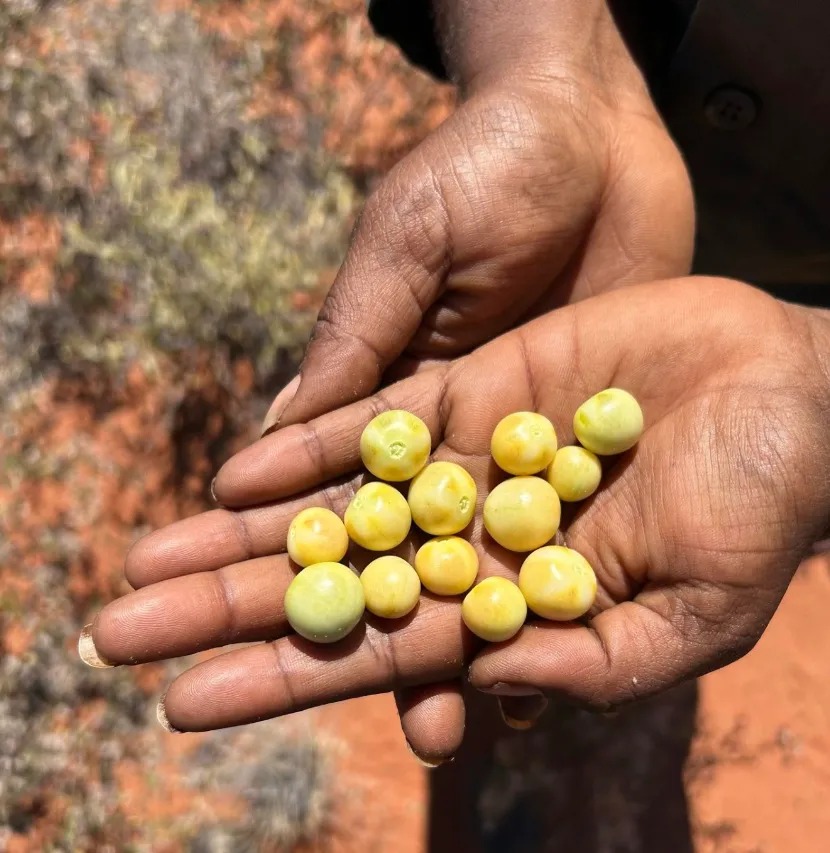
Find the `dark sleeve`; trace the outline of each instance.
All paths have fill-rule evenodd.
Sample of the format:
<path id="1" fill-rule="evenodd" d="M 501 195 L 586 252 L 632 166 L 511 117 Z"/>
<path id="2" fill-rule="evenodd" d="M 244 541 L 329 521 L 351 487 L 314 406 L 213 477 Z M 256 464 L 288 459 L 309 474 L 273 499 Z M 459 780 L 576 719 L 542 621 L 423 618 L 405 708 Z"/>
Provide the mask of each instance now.
<path id="1" fill-rule="evenodd" d="M 430 0 L 368 0 L 368 13 L 370 22 L 378 35 L 397 44 L 410 62 L 441 80 L 447 80 L 448 76 L 441 56 L 441 52 L 435 36 L 434 22 Z"/>
<path id="2" fill-rule="evenodd" d="M 610 5 L 622 33 L 637 61 L 651 82 L 662 74 L 681 39 L 698 0 L 610 0 Z M 430 0 L 367 0 L 369 20 L 378 35 L 397 44 L 409 61 L 440 80 L 447 80 L 448 76 L 435 35 L 435 24 Z"/>

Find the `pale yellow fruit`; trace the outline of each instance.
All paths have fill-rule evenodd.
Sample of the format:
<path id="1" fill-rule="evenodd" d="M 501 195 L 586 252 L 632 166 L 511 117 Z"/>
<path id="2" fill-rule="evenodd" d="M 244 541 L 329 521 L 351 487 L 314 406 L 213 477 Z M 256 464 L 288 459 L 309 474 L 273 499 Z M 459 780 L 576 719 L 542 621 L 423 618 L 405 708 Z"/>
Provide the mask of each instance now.
<path id="1" fill-rule="evenodd" d="M 543 618 L 556 621 L 569 621 L 579 618 L 591 608 L 596 597 L 597 583 L 595 573 L 586 559 L 575 550 L 559 546 L 546 546 L 532 553 L 525 559 L 519 574 L 519 587 L 530 609 Z"/>
<path id="2" fill-rule="evenodd" d="M 374 417 L 361 434 L 360 451 L 363 463 L 372 474 L 382 480 L 399 482 L 411 479 L 426 465 L 431 449 L 431 436 L 426 424 L 417 416 L 402 410 L 391 410 Z"/>
<path id="3" fill-rule="evenodd" d="M 285 596 L 285 612 L 289 623 L 296 633 L 311 641 L 321 643 L 333 643 L 345 637 L 358 623 L 364 611 L 364 598 L 363 587 L 357 575 L 344 565 L 334 562 L 324 562 L 308 566 L 298 573 L 287 588 Z"/>
<path id="4" fill-rule="evenodd" d="M 516 477 L 507 480 L 495 487 L 485 500 L 483 514 L 485 527 L 494 540 L 509 550 L 519 552 L 532 551 L 547 543 L 555 534 L 559 526 L 561 509 L 559 498 L 551 485 L 540 477 Z"/>
<path id="5" fill-rule="evenodd" d="M 515 475 L 532 475 L 544 470 L 552 461 L 557 450 L 557 437 L 552 423 L 542 415 L 531 412 L 517 412 L 506 417 L 497 424 L 491 439 L 491 454 L 497 465 L 508 473 Z"/>
<path id="6" fill-rule="evenodd" d="M 344 516 L 345 527 L 351 539 L 360 546 L 373 551 L 384 551 L 393 549 L 404 540 L 411 526 L 411 514 L 406 500 L 401 493 L 391 486 L 384 483 L 373 482 L 365 485 L 359 489 L 348 506 Z"/>
<path id="7" fill-rule="evenodd" d="M 568 446 L 559 449 L 547 471 L 547 480 L 553 487 L 562 501 L 571 502 L 582 501 L 594 493 L 600 484 L 602 473 L 601 463 L 596 455 L 583 447 L 575 446 Z"/>
<path id="8" fill-rule="evenodd" d="M 490 577 L 480 582 L 466 595 L 462 604 L 462 617 L 465 624 L 472 633 L 489 642 L 502 642 L 511 638 L 521 629 L 527 614 L 527 605 L 521 592 L 515 584 L 501 577 Z"/>
<path id="9" fill-rule="evenodd" d="M 413 521 L 426 533 L 443 536 L 458 533 L 467 526 L 472 519 L 475 511 L 477 492 L 475 482 L 467 471 L 459 465 L 449 462 L 435 462 L 423 469 L 413 480 L 409 488 L 408 499 Z"/>
<path id="10" fill-rule="evenodd" d="M 598 393 L 581 405 L 575 414 L 573 424 L 574 432 L 579 442 L 587 449 L 598 455 L 615 455 L 624 452 L 634 446 L 642 434 L 644 426 L 643 413 L 637 400 L 628 392 L 620 389 L 610 388 Z"/>
<path id="11" fill-rule="evenodd" d="M 360 577 L 364 592 L 367 609 L 375 615 L 384 618 L 395 619 L 403 617 L 412 611 L 418 603 L 421 589 L 421 585 L 418 575 L 411 565 L 400 557 L 389 555 L 377 558 L 367 565 Z"/>
<path id="12" fill-rule="evenodd" d="M 290 557 L 294 562 L 303 567 L 317 563 L 341 561 L 348 549 L 348 536 L 345 526 L 339 517 L 330 510 L 320 507 L 312 507 L 301 511 L 290 524 L 287 540 L 287 550 Z"/>
<path id="13" fill-rule="evenodd" d="M 479 561 L 476 551 L 469 542 L 459 537 L 447 536 L 433 539 L 425 543 L 417 552 L 415 558 L 415 568 L 424 587 L 435 595 L 450 596 L 459 595 L 467 591 L 474 582 L 478 571 Z"/>

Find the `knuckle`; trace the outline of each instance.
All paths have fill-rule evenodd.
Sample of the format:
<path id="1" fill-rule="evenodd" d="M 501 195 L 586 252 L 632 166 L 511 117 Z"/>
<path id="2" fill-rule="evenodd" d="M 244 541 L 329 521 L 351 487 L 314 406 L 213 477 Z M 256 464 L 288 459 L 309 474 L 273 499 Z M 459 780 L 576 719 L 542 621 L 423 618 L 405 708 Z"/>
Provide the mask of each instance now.
<path id="1" fill-rule="evenodd" d="M 366 632 L 366 641 L 373 656 L 379 664 L 383 673 L 390 679 L 395 677 L 398 671 L 396 658 L 395 641 L 390 634 L 376 629 L 368 628 Z"/>
<path id="2" fill-rule="evenodd" d="M 232 534 L 236 537 L 238 544 L 244 560 L 252 559 L 256 555 L 256 551 L 251 534 L 244 512 L 226 511 L 231 525 Z"/>
<path id="3" fill-rule="evenodd" d="M 311 423 L 297 426 L 299 435 L 302 440 L 307 463 L 316 477 L 322 477 L 329 468 L 328 458 L 325 446 L 315 426 Z"/>
<path id="4" fill-rule="evenodd" d="M 217 613 L 221 619 L 221 634 L 226 638 L 232 638 L 237 632 L 233 589 L 225 568 L 218 571 L 212 576 L 214 580 L 213 591 L 217 608 Z"/>
<path id="5" fill-rule="evenodd" d="M 311 333 L 310 340 L 311 344 L 336 342 L 342 331 L 342 325 L 348 321 L 347 313 L 344 307 L 343 288 L 338 288 L 330 291 L 319 312 Z"/>
<path id="6" fill-rule="evenodd" d="M 343 359 L 343 363 L 351 363 L 355 368 L 355 360 L 359 359 L 367 364 L 372 378 L 373 386 L 378 381 L 388 359 L 371 336 L 359 334 L 353 327 L 355 315 L 342 309 L 334 308 L 320 315 L 312 332 L 311 343 L 315 348 L 322 347 L 329 351 L 336 348 L 349 353 L 349 358 Z M 362 374 L 362 370 L 356 369 L 353 373 Z"/>
<path id="7" fill-rule="evenodd" d="M 280 639 L 268 644 L 273 654 L 273 676 L 278 688 L 284 697 L 284 703 L 287 708 L 298 710 L 301 706 L 302 697 L 297 689 L 302 680 L 298 681 L 296 671 L 287 660 L 287 653 L 289 649 Z"/>

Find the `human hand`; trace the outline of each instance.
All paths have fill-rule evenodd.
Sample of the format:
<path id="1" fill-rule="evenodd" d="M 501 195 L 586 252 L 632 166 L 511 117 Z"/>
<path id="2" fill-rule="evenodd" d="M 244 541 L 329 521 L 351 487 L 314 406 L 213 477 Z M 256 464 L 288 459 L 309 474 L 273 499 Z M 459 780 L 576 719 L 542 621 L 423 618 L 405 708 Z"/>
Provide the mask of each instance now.
<path id="1" fill-rule="evenodd" d="M 691 259 L 694 221 L 692 195 L 682 159 L 658 117 L 641 76 L 620 38 L 603 0 L 538 0 L 524 4 L 519 15 L 505 3 L 479 10 L 476 0 L 443 0 L 444 32 L 467 34 L 446 43 L 447 52 L 465 98 L 458 111 L 390 172 L 366 204 L 345 260 L 320 314 L 300 374 L 275 400 L 265 420 L 264 431 L 307 420 L 371 394 L 381 383 L 464 353 L 545 310 L 616 287 L 687 274 Z"/>
<path id="2" fill-rule="evenodd" d="M 137 591 L 105 607 L 90 630 L 99 654 L 112 662 L 130 664 L 184 655 L 237 642 L 258 642 L 199 664 L 175 679 L 164 700 L 168 721 L 179 730 L 203 730 L 249 722 L 367 693 L 409 688 L 401 721 L 416 753 L 434 759 L 450 756 L 460 743 L 464 714 L 459 679 L 466 670 L 470 684 L 483 691 L 556 693 L 599 710 L 652 694 L 735 659 L 750 649 L 768 622 L 802 556 L 828 525 L 830 444 L 827 438 L 829 321 L 816 312 L 784 305 L 753 289 L 730 282 L 690 279 L 617 291 L 555 311 L 442 368 L 403 380 L 374 397 L 266 437 L 231 460 L 219 472 L 215 489 L 225 506 L 146 536 L 129 553 L 125 572 Z M 341 513 L 361 480 L 358 447 L 362 427 L 382 408 L 404 408 L 424 418 L 432 433 L 436 458 L 460 462 L 478 482 L 478 514 L 468 534 L 481 558 L 480 577 L 497 574 L 515 578 L 523 556 L 500 549 L 483 530 L 479 511 L 488 491 L 501 477 L 489 456 L 489 438 L 496 423 L 509 412 L 534 409 L 551 417 L 563 442 L 572 440 L 571 417 L 583 399 L 608 386 L 622 386 L 638 396 L 647 426 L 637 448 L 610 462 L 600 491 L 563 522 L 559 540 L 584 554 L 596 570 L 600 592 L 589 619 L 577 625 L 531 621 L 511 642 L 485 647 L 462 626 L 459 601 L 424 595 L 413 615 L 393 624 L 370 617 L 339 645 L 316 646 L 291 634 L 283 610 L 283 594 L 294 573 L 284 552 L 289 522 L 302 507 L 326 504 Z"/>

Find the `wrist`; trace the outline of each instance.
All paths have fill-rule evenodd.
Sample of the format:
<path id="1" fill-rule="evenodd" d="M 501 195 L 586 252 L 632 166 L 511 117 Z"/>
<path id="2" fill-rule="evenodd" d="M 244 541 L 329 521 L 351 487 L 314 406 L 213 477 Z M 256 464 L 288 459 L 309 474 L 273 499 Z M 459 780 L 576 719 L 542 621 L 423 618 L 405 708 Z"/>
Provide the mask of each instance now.
<path id="1" fill-rule="evenodd" d="M 450 75 L 466 94 L 506 79 L 527 82 L 584 83 L 612 91 L 616 98 L 627 95 L 648 99 L 647 89 L 642 76 L 626 46 L 610 11 L 608 0 L 523 0 L 522 4 L 501 0 L 433 0 L 439 40 Z"/>

